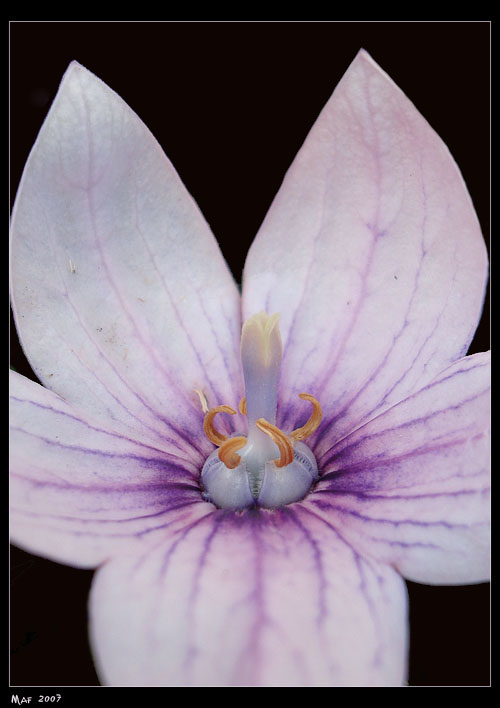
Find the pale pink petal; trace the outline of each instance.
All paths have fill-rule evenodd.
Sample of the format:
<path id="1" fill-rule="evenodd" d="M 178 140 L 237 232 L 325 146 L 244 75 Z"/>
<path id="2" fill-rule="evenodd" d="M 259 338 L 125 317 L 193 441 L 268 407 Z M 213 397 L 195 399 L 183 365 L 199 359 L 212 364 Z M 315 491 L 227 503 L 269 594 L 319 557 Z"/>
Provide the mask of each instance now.
<path id="1" fill-rule="evenodd" d="M 153 542 L 159 533 L 163 538 L 166 529 L 177 529 L 210 510 L 211 506 L 203 502 L 198 484 L 201 453 L 194 449 L 182 456 L 173 454 L 161 446 L 154 446 L 116 432 L 78 412 L 56 394 L 11 371 L 11 432 L 10 449 L 11 539 L 17 545 L 31 552 L 75 566 L 94 567 L 110 557 Z"/>
<path id="2" fill-rule="evenodd" d="M 90 597 L 91 637 L 97 669 L 104 684 L 135 686 L 350 686 L 401 685 L 406 671 L 406 592 L 403 581 L 394 570 L 361 557 L 342 534 L 314 512 L 297 504 L 275 511 L 213 512 L 140 555 L 113 560 L 98 571 Z"/>
<path id="3" fill-rule="evenodd" d="M 15 204 L 12 234 L 12 286 L 15 317 L 22 344 L 32 367 L 44 385 L 122 432 L 134 431 L 154 443 L 177 433 L 189 438 L 200 434 L 201 407 L 197 389 L 208 398 L 209 405 L 236 404 L 241 392 L 238 357 L 240 328 L 239 293 L 207 224 L 159 146 L 137 115 L 110 88 L 76 62 L 71 63 L 29 158 Z"/>
<path id="4" fill-rule="evenodd" d="M 450 366 L 421 390 L 366 424 L 324 453 L 319 461 L 324 473 L 309 501 L 316 510 L 343 529 L 352 544 L 362 552 L 390 564 L 408 578 L 419 582 L 456 584 L 486 581 L 490 573 L 489 541 L 490 537 L 490 357 L 488 352 L 467 357 Z"/>
<path id="5" fill-rule="evenodd" d="M 279 421 L 286 429 L 294 428 L 300 411 L 294 404 L 297 394 L 305 390 L 320 398 L 332 442 L 353 430 L 356 426 L 425 384 L 444 367 L 465 354 L 474 333 L 482 306 L 487 270 L 486 253 L 477 218 L 459 170 L 445 145 L 409 100 L 364 50 L 360 52 L 335 90 L 299 152 L 251 248 L 245 266 L 243 295 L 244 317 L 265 308 L 270 313 L 279 312 L 284 348 Z"/>

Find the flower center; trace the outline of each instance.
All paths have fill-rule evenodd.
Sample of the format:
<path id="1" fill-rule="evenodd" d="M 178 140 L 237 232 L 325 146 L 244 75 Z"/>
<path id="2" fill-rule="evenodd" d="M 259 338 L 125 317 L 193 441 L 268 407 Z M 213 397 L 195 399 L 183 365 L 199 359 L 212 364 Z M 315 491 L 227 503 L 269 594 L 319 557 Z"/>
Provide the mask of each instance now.
<path id="1" fill-rule="evenodd" d="M 219 447 L 206 460 L 202 470 L 202 479 L 205 490 L 205 498 L 221 508 L 236 509 L 257 505 L 268 508 L 275 508 L 303 499 L 318 476 L 316 460 L 310 449 L 301 441 L 313 433 L 319 426 L 322 416 L 320 403 L 308 393 L 299 394 L 300 398 L 310 402 L 313 407 L 312 414 L 305 425 L 287 434 L 275 425 L 282 350 L 277 314 L 269 316 L 263 311 L 247 319 L 243 326 L 241 341 L 241 357 L 245 382 L 245 397 L 239 402 L 239 412 L 248 418 L 248 434 L 228 437 L 218 432 L 214 425 L 214 417 L 220 413 L 237 414 L 234 409 L 226 405 L 217 406 L 206 413 L 203 428 L 208 439 Z"/>

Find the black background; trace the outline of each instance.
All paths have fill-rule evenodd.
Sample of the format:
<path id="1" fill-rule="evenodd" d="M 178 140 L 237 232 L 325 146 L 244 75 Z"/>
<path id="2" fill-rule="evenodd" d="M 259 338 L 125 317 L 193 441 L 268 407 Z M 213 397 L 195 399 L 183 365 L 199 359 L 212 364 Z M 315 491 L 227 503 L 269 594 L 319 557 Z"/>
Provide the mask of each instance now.
<path id="1" fill-rule="evenodd" d="M 465 177 L 488 245 L 490 197 L 490 26 L 488 22 L 15 22 L 10 25 L 11 139 L 11 196 L 13 201 L 25 161 L 67 66 L 74 58 L 104 80 L 138 113 L 159 141 L 207 219 L 238 282 L 247 251 L 286 171 L 318 114 L 360 47 L 364 47 L 398 84 L 446 142 Z M 13 548 L 11 554 L 11 686 L 99 685 L 87 643 L 87 597 L 93 573 L 56 564 Z M 410 601 L 410 685 L 489 685 L 489 585 L 435 588 L 408 582 Z M 11 364 L 17 371 L 35 379 L 11 330 Z M 489 316 L 486 308 L 470 353 L 489 349 Z"/>

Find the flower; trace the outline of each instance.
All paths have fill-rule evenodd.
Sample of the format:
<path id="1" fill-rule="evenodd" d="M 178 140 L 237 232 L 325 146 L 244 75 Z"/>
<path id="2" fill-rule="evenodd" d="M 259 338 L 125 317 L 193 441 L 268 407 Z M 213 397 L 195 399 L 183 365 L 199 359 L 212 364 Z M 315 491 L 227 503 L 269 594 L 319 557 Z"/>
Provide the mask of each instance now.
<path id="1" fill-rule="evenodd" d="M 351 65 L 299 152 L 247 256 L 241 298 L 206 223 L 149 131 L 119 97 L 82 66 L 71 64 L 30 156 L 15 204 L 12 233 L 12 293 L 16 322 L 25 352 L 44 387 L 11 373 L 12 539 L 27 550 L 79 567 L 98 567 L 90 599 L 90 633 L 102 683 L 125 685 L 194 685 L 365 686 L 402 684 L 406 670 L 407 612 L 404 577 L 426 583 L 478 582 L 488 578 L 488 502 L 489 353 L 465 356 L 481 310 L 487 271 L 485 251 L 477 220 L 460 174 L 443 143 L 384 72 L 362 50 Z M 319 472 L 295 501 L 271 494 L 261 506 L 266 474 L 273 473 L 288 492 L 287 471 L 298 448 L 289 433 L 304 429 Z M 269 443 L 250 480 L 244 475 L 253 438 L 235 448 L 231 436 L 247 434 L 243 415 L 208 411 L 222 405 L 245 411 L 240 399 L 258 390 L 269 361 L 273 368 L 259 404 L 270 408 L 247 416 Z M 202 471 L 208 460 L 223 461 L 220 497 Z M 235 479 L 248 480 L 249 495 L 235 502 L 227 487 Z M 276 420 L 272 419 L 270 398 L 277 398 Z"/>

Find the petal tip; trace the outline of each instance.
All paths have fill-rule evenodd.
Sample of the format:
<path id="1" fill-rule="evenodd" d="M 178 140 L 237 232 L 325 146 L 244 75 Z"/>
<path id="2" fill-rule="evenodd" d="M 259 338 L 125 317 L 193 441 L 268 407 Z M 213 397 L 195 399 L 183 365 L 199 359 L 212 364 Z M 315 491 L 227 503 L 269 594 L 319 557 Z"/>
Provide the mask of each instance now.
<path id="1" fill-rule="evenodd" d="M 72 60 L 68 65 L 62 79 L 62 82 L 72 75 L 79 73 L 92 73 L 76 60 Z"/>
<path id="2" fill-rule="evenodd" d="M 385 78 L 394 85 L 397 86 L 392 78 L 387 73 L 377 62 L 369 52 L 361 47 L 351 65 L 363 65 L 366 69 L 374 71 Z"/>
<path id="3" fill-rule="evenodd" d="M 82 88 L 88 87 L 90 85 L 96 85 L 98 84 L 106 86 L 110 90 L 106 83 L 90 70 L 76 60 L 72 60 L 69 64 L 60 82 L 59 90 L 65 86 L 74 82 L 80 84 Z"/>
<path id="4" fill-rule="evenodd" d="M 359 63 L 364 62 L 372 65 L 380 69 L 379 65 L 377 63 L 373 58 L 371 54 L 365 49 L 361 47 L 354 58 L 353 62 Z"/>

